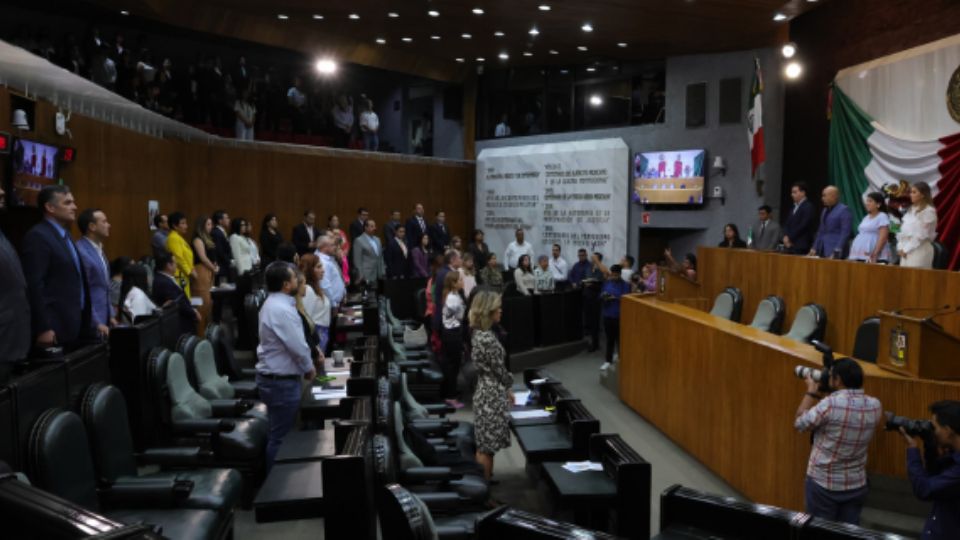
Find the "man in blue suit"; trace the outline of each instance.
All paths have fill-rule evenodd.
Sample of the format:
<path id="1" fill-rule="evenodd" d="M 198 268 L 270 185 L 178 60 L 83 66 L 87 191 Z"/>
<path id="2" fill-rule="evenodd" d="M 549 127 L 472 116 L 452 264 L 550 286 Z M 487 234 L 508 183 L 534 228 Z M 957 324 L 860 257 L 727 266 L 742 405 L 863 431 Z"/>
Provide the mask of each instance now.
<path id="1" fill-rule="evenodd" d="M 823 257 L 846 258 L 847 243 L 852 229 L 852 213 L 847 206 L 839 202 L 840 194 L 839 189 L 834 186 L 828 186 L 823 189 L 822 200 L 824 207 L 821 214 L 820 225 L 810 255 Z"/>
<path id="2" fill-rule="evenodd" d="M 77 223 L 83 235 L 76 243 L 85 275 L 90 299 L 91 322 L 100 337 L 108 337 L 109 329 L 115 321 L 115 311 L 110 301 L 110 285 L 111 281 L 109 260 L 104 251 L 103 243 L 109 237 L 110 225 L 104 212 L 98 209 L 85 209 L 79 216 Z"/>
<path id="3" fill-rule="evenodd" d="M 75 201 L 68 187 L 59 185 L 43 187 L 38 196 L 38 206 L 43 213 L 43 220 L 29 230 L 23 240 L 23 269 L 27 281 L 34 345 L 40 348 L 59 346 L 69 347 L 90 331 L 90 300 L 80 256 L 70 236 L 70 230 L 76 218 L 77 208 Z"/>
<path id="4" fill-rule="evenodd" d="M 790 252 L 796 254 L 805 254 L 809 251 L 814 235 L 814 209 L 812 204 L 807 198 L 807 186 L 801 182 L 795 182 L 791 188 L 791 197 L 794 203 L 793 207 L 787 216 L 787 220 L 783 228 L 784 236 L 782 241 L 785 248 Z"/>

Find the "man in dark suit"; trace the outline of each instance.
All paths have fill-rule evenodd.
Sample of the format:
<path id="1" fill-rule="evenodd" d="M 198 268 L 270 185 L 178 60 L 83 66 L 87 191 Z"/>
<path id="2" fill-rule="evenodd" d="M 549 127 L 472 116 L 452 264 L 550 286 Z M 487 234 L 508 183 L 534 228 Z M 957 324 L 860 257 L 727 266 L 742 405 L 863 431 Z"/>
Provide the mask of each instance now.
<path id="1" fill-rule="evenodd" d="M 29 307 L 26 282 L 17 253 L 2 231 L 0 231 L 0 289 L 0 385 L 6 381 L 12 368 L 12 362 L 25 359 L 30 347 L 30 324 Z M 0 214 L 6 210 L 5 193 L 0 186 Z"/>
<path id="2" fill-rule="evenodd" d="M 168 254 L 164 254 L 156 259 L 156 272 L 153 284 L 152 299 L 157 306 L 164 306 L 172 302 L 177 305 L 178 312 L 181 329 L 181 333 L 190 334 L 195 334 L 197 330 L 197 324 L 200 319 L 200 314 L 192 305 L 174 276 L 176 269 L 173 257 Z"/>
<path id="3" fill-rule="evenodd" d="M 384 225 L 384 246 L 388 246 L 395 236 L 397 227 L 403 226 L 401 219 L 401 214 L 399 210 L 392 210 L 390 218 Z"/>
<path id="4" fill-rule="evenodd" d="M 234 265 L 232 251 L 228 238 L 229 234 L 230 218 L 227 212 L 223 210 L 218 210 L 213 213 L 212 218 L 214 225 L 211 235 L 215 244 L 216 262 L 220 268 L 217 277 L 220 281 L 229 281 L 231 274 L 231 269 Z"/>
<path id="5" fill-rule="evenodd" d="M 369 217 L 369 213 L 366 208 L 360 207 L 357 212 L 357 219 L 352 222 L 349 227 L 349 234 L 351 246 L 355 243 L 356 238 L 365 233 L 365 224 Z"/>
<path id="6" fill-rule="evenodd" d="M 385 245 L 385 253 L 386 275 L 387 279 L 402 279 L 407 277 L 410 272 L 410 259 L 409 255 L 410 251 L 406 244 L 406 230 L 404 225 L 400 224 L 395 228 L 394 235 Z"/>
<path id="7" fill-rule="evenodd" d="M 321 231 L 315 225 L 316 218 L 315 213 L 311 210 L 304 211 L 304 221 L 293 228 L 292 235 L 292 241 L 297 250 L 297 254 L 301 255 L 314 252 L 317 247 L 317 242 L 320 236 Z"/>
<path id="8" fill-rule="evenodd" d="M 90 333 L 90 300 L 85 275 L 79 254 L 70 235 L 70 229 L 76 220 L 77 209 L 75 201 L 68 187 L 60 185 L 51 185 L 42 188 L 38 196 L 38 206 L 43 214 L 43 219 L 26 233 L 23 243 L 23 267 L 27 282 L 34 344 L 39 348 L 47 348 L 55 346 L 69 346 Z"/>
<path id="9" fill-rule="evenodd" d="M 783 228 L 784 232 L 783 241 L 784 247 L 792 253 L 799 254 L 807 254 L 812 244 L 815 226 L 813 205 L 807 198 L 807 186 L 801 182 L 796 182 L 791 189 L 791 195 L 794 205 Z"/>
<path id="10" fill-rule="evenodd" d="M 406 222 L 406 235 L 407 245 L 409 249 L 419 246 L 421 238 L 423 235 L 428 233 L 428 227 L 424 215 L 424 206 L 420 203 L 416 203 L 414 213 Z"/>
<path id="11" fill-rule="evenodd" d="M 90 298 L 91 316 L 91 321 L 99 336 L 106 338 L 109 334 L 109 329 L 115 322 L 115 312 L 110 300 L 110 292 L 111 276 L 109 260 L 103 249 L 103 243 L 109 237 L 110 225 L 104 212 L 98 209 L 85 209 L 80 215 L 77 221 L 83 235 L 76 243 L 85 275 Z"/>
<path id="12" fill-rule="evenodd" d="M 429 234 L 431 242 L 431 248 L 436 252 L 444 252 L 450 248 L 450 238 L 449 231 L 445 223 L 445 212 L 441 210 L 436 213 L 435 223 L 429 226 Z"/>
<path id="13" fill-rule="evenodd" d="M 846 258 L 847 242 L 849 240 L 852 227 L 853 216 L 849 208 L 839 201 L 840 197 L 839 189 L 834 186 L 827 186 L 822 193 L 822 200 L 824 207 L 821 213 L 820 224 L 810 255 L 816 255 L 820 257 Z"/>

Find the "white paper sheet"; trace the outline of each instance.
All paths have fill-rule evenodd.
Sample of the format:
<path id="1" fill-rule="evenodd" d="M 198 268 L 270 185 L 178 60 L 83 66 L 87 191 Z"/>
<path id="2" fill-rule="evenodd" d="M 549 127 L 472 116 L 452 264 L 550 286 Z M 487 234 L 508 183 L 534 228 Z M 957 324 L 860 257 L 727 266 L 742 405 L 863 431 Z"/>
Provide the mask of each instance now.
<path id="1" fill-rule="evenodd" d="M 588 461 L 583 461 L 581 462 L 566 462 L 562 467 L 566 470 L 573 473 L 578 473 L 586 471 L 602 471 L 603 467 L 601 463 Z"/>
<path id="2" fill-rule="evenodd" d="M 526 405 L 529 397 L 531 393 L 530 391 L 514 391 L 514 404 L 518 406 L 522 406 Z"/>
<path id="3" fill-rule="evenodd" d="M 347 397 L 347 393 L 345 389 L 330 390 L 326 390 L 319 388 L 312 388 L 312 394 L 314 399 L 321 400 L 344 398 Z"/>
<path id="4" fill-rule="evenodd" d="M 545 410 L 537 409 L 538 410 L 518 411 L 514 411 L 510 412 L 511 417 L 518 420 L 524 419 L 541 418 L 550 417 L 551 413 Z"/>

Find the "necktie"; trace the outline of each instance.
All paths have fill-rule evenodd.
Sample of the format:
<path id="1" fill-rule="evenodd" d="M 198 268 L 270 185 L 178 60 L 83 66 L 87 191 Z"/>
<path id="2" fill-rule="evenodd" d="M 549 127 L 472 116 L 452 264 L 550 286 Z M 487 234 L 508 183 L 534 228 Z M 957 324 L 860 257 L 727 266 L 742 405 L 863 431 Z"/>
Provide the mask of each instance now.
<path id="1" fill-rule="evenodd" d="M 761 223 L 760 236 L 762 236 L 765 230 L 766 222 L 767 221 L 765 221 Z"/>
<path id="2" fill-rule="evenodd" d="M 375 254 L 379 256 L 379 251 L 377 243 L 375 238 L 368 236 L 369 243 L 370 243 Z"/>

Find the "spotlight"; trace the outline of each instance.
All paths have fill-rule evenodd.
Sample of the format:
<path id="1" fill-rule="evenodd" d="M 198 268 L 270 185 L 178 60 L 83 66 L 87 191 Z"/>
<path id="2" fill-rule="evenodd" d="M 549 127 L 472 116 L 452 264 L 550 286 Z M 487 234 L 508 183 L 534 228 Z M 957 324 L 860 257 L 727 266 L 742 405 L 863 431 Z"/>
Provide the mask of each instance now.
<path id="1" fill-rule="evenodd" d="M 540 34 L 539 30 L 535 27 L 534 27 L 529 30 L 528 34 L 532 36 L 536 36 Z"/>
<path id="2" fill-rule="evenodd" d="M 464 33 L 460 36 L 464 39 L 471 39 L 472 37 L 472 35 L 468 33 Z"/>
<path id="3" fill-rule="evenodd" d="M 355 13 L 352 13 L 348 15 L 348 18 L 352 20 L 359 20 L 360 18 L 360 16 L 359 15 Z"/>
<path id="4" fill-rule="evenodd" d="M 618 42 L 618 47 L 623 48 L 625 48 L 629 45 L 625 42 L 620 42 L 619 44 Z"/>
<path id="5" fill-rule="evenodd" d="M 410 37 L 402 37 L 401 40 L 406 43 L 409 43 L 413 41 L 414 40 Z"/>
<path id="6" fill-rule="evenodd" d="M 430 10 L 429 12 L 428 10 L 428 15 L 432 17 L 439 17 L 440 13 L 438 11 L 434 10 Z"/>
<path id="7" fill-rule="evenodd" d="M 532 57 L 533 55 L 533 53 L 528 51 L 524 51 L 526 52 L 523 52 L 523 56 L 528 57 Z"/>
<path id="8" fill-rule="evenodd" d="M 459 57 L 454 60 L 459 63 L 464 63 L 465 61 L 465 59 L 461 57 Z"/>
<path id="9" fill-rule="evenodd" d="M 389 18 L 398 18 L 399 16 L 399 14 L 395 12 L 389 12 L 388 15 Z"/>
<path id="10" fill-rule="evenodd" d="M 589 23 L 584 23 L 581 28 L 583 32 L 592 32 L 593 28 L 591 24 Z"/>
<path id="11" fill-rule="evenodd" d="M 792 61 L 786 65 L 784 73 L 788 79 L 796 79 L 800 77 L 802 73 L 802 65 L 796 61 Z"/>
<path id="12" fill-rule="evenodd" d="M 783 57 L 788 59 L 794 57 L 797 51 L 797 46 L 793 43 L 788 43 L 782 46 L 781 52 Z"/>
<path id="13" fill-rule="evenodd" d="M 495 37 L 502 37 L 505 35 L 504 32 L 500 31 L 495 31 L 494 34 Z"/>
<path id="14" fill-rule="evenodd" d="M 387 43 L 386 39 L 382 38 L 378 38 L 375 40 L 377 44 L 383 45 Z"/>
<path id="15" fill-rule="evenodd" d="M 323 20 L 324 18 L 324 16 L 320 14 L 315 14 L 311 17 L 315 20 Z"/>
<path id="16" fill-rule="evenodd" d="M 120 13 L 123 16 L 129 16 L 129 11 L 125 10 L 121 10 Z"/>
<path id="17" fill-rule="evenodd" d="M 434 40 L 440 40 L 441 38 L 441 36 L 437 35 L 431 35 L 431 39 Z"/>
<path id="18" fill-rule="evenodd" d="M 285 14 L 278 14 L 277 17 L 277 19 L 282 20 L 288 20 L 289 18 L 289 16 Z"/>
<path id="19" fill-rule="evenodd" d="M 787 19 L 787 16 L 782 13 L 777 12 L 773 17 L 773 21 L 783 21 Z"/>
<path id="20" fill-rule="evenodd" d="M 481 8 L 474 8 L 473 10 L 472 8 L 472 13 L 476 15 L 482 15 L 484 14 L 484 10 Z"/>
<path id="21" fill-rule="evenodd" d="M 578 50 L 584 52 L 582 51 L 586 51 L 589 49 L 585 46 L 578 46 Z"/>
<path id="22" fill-rule="evenodd" d="M 338 67 L 336 62 L 330 59 L 321 59 L 316 62 L 315 67 L 318 72 L 323 75 L 330 75 L 336 72 Z"/>
<path id="23" fill-rule="evenodd" d="M 542 4 L 537 8 L 541 11 L 549 11 L 551 10 L 551 6 L 546 4 Z"/>
<path id="24" fill-rule="evenodd" d="M 509 59 L 509 54 L 505 52 L 503 52 L 498 55 L 498 56 L 501 60 L 505 60 Z"/>
<path id="25" fill-rule="evenodd" d="M 596 94 L 590 96 L 589 101 L 591 106 L 596 107 L 600 107 L 603 103 L 603 99 L 600 95 Z"/>
<path id="26" fill-rule="evenodd" d="M 549 52 L 549 54 L 553 55 L 557 55 L 560 53 L 556 50 L 551 49 Z"/>
<path id="27" fill-rule="evenodd" d="M 483 57 L 477 57 L 476 60 L 478 62 L 484 62 L 485 60 L 485 58 Z"/>

